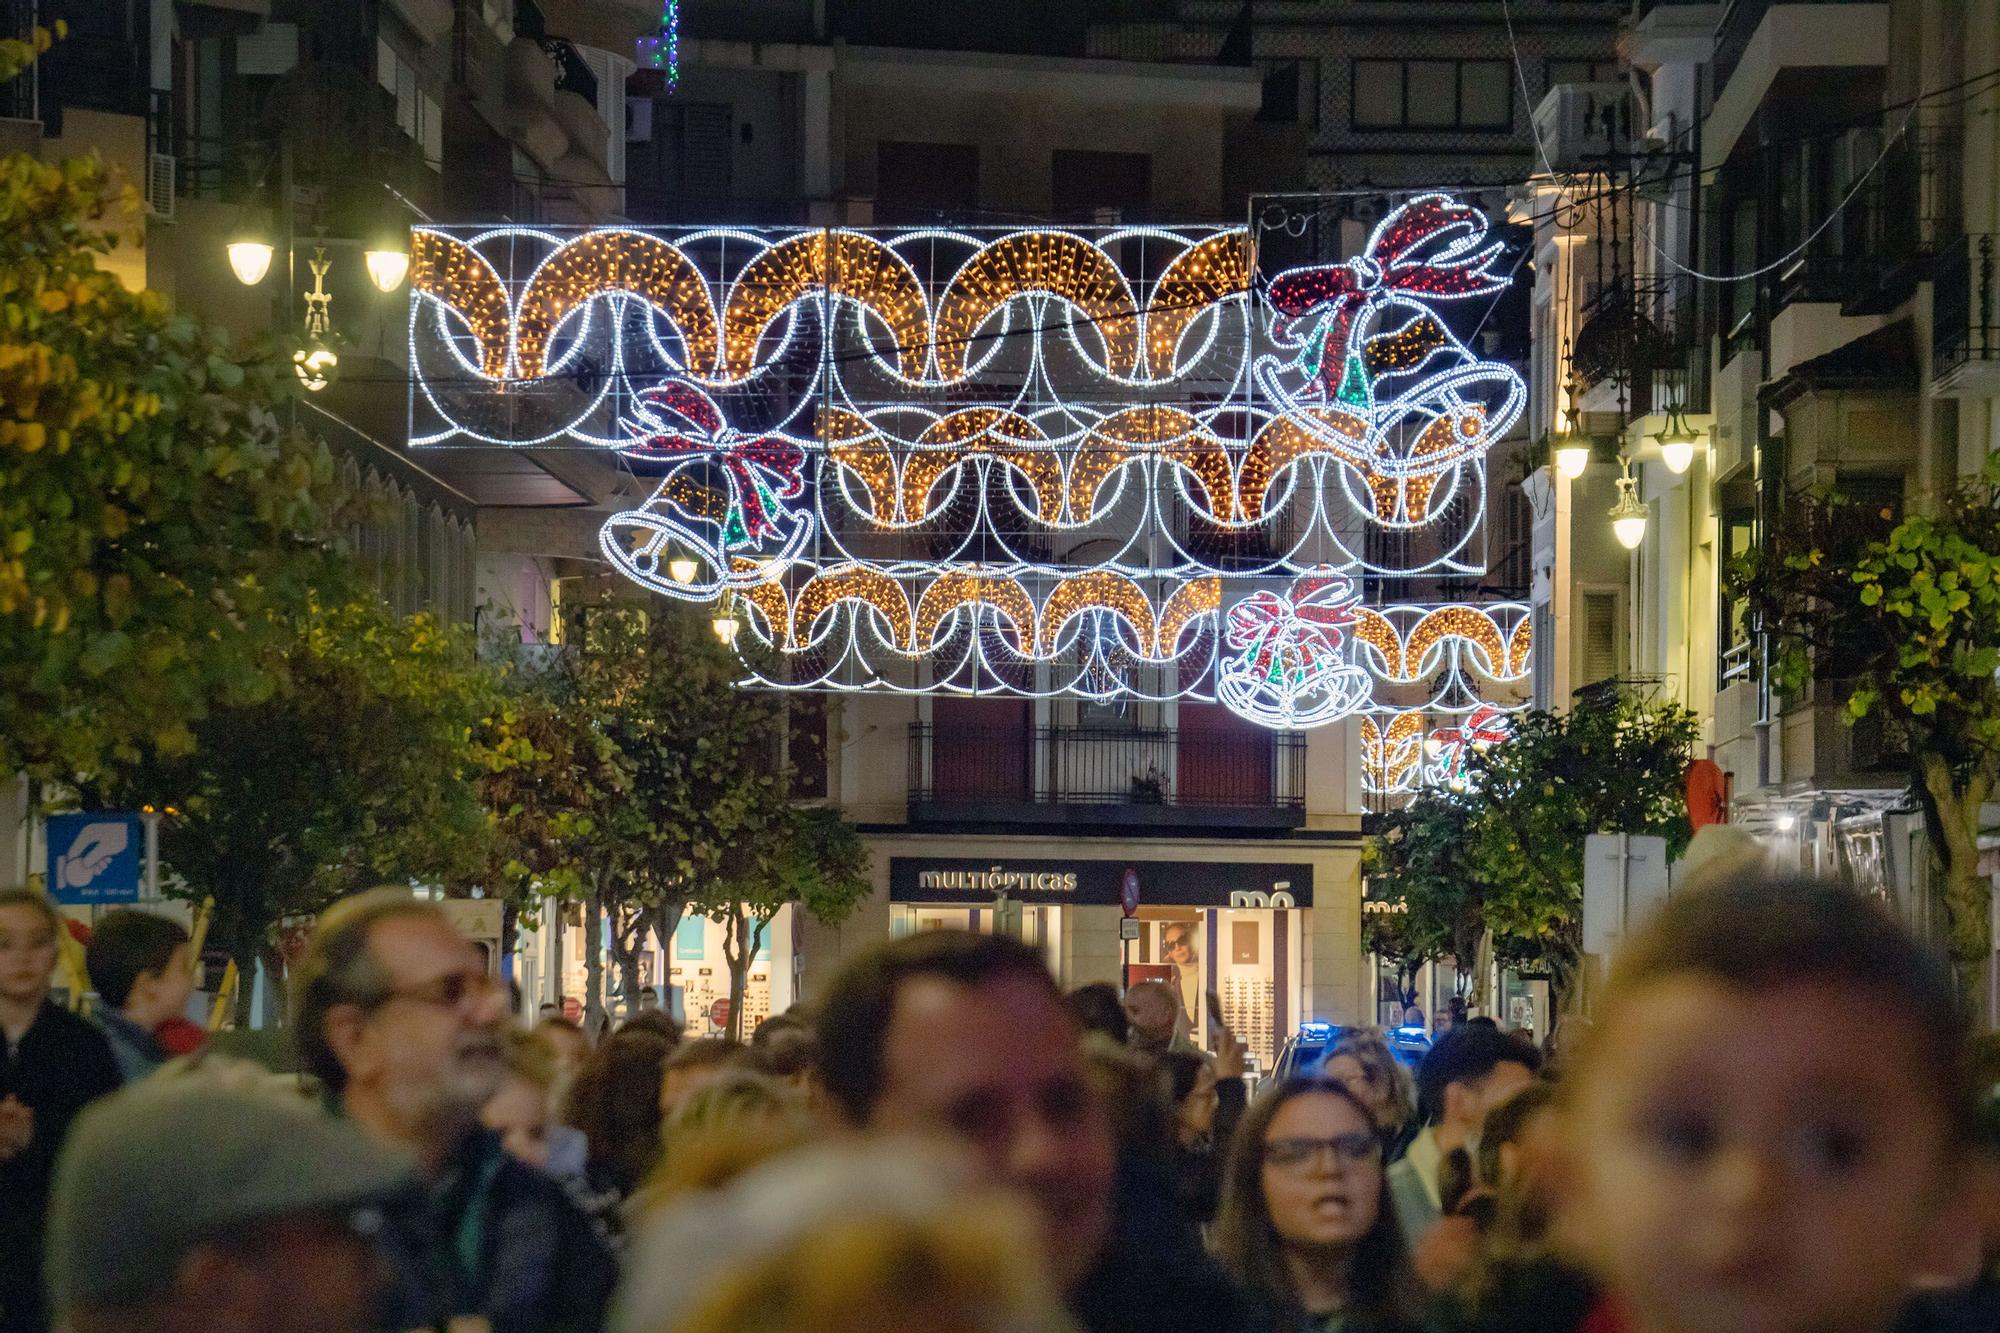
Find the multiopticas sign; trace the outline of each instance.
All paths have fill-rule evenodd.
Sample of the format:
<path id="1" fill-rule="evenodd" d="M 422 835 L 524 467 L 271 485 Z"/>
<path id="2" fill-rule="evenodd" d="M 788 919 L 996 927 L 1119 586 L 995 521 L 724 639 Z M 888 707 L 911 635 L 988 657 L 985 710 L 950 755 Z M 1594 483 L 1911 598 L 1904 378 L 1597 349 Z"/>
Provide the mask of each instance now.
<path id="1" fill-rule="evenodd" d="M 997 894 L 1025 890 L 1074 893 L 1078 887 L 1078 874 L 1074 872 L 1014 872 L 996 864 L 987 871 L 929 870 L 918 872 L 918 888 L 928 890 L 974 891 Z"/>
<path id="2" fill-rule="evenodd" d="M 1026 903 L 1119 906 L 1126 871 L 1137 874 L 1143 903 L 1165 906 L 1228 908 L 1304 908 L 1312 906 L 1313 867 L 1309 864 L 1187 861 L 1060 860 L 995 863 L 967 858 L 891 857 L 890 862 L 890 898 L 895 902 L 988 904 L 1001 895 Z"/>

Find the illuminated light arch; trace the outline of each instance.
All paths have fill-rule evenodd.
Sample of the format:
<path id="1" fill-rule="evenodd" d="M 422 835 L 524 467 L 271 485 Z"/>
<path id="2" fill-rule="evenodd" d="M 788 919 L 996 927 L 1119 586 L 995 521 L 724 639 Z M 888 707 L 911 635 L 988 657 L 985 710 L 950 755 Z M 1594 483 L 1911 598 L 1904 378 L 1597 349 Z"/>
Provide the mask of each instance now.
<path id="1" fill-rule="evenodd" d="M 929 308 L 918 278 L 903 259 L 877 239 L 861 232 L 813 230 L 778 242 L 753 259 L 731 283 L 723 317 L 723 359 L 716 376 L 719 382 L 740 382 L 756 370 L 756 352 L 770 326 L 801 300 L 819 293 L 852 302 L 880 317 L 891 334 L 901 374 L 910 381 L 919 378 L 931 340 Z"/>
<path id="2" fill-rule="evenodd" d="M 940 625 L 965 607 L 990 607 L 1013 627 L 1015 645 L 1023 657 L 1034 657 L 1037 617 L 1034 605 L 1026 590 L 1014 578 L 973 568 L 944 573 L 925 588 L 918 602 L 913 643 L 919 650 L 936 645 Z"/>
<path id="3" fill-rule="evenodd" d="M 630 231 L 597 231 L 569 240 L 549 255 L 534 271 L 520 296 L 514 320 L 514 365 L 516 378 L 531 380 L 542 376 L 548 342 L 566 319 L 593 300 L 616 294 L 635 296 L 665 315 L 679 333 L 686 350 L 688 373 L 699 378 L 713 373 L 720 335 L 708 285 L 696 265 L 678 248 L 646 233 Z"/>
<path id="4" fill-rule="evenodd" d="M 903 653 L 914 652 L 913 619 L 908 597 L 901 585 L 886 573 L 852 563 L 825 571 L 810 578 L 795 597 L 792 613 L 792 646 L 801 648 L 818 641 L 820 621 L 842 603 L 857 602 L 871 607 L 882 615 L 890 627 L 890 644 Z"/>
<path id="5" fill-rule="evenodd" d="M 480 372 L 491 380 L 507 379 L 512 309 L 500 278 L 489 261 L 461 240 L 432 229 L 415 229 L 410 240 L 410 281 L 413 301 L 420 297 L 430 298 L 463 321 L 478 347 Z"/>
<path id="6" fill-rule="evenodd" d="M 760 636 L 766 644 L 782 645 L 789 635 L 791 618 L 791 603 L 782 581 L 776 578 L 763 578 L 742 589 L 739 594 L 746 605 L 754 609 L 765 622 L 765 633 Z"/>
<path id="7" fill-rule="evenodd" d="M 574 444 L 617 452 L 653 488 L 644 502 L 607 520 L 599 541 L 610 564 L 649 589 L 697 603 L 734 595 L 748 608 L 748 675 L 774 687 L 1220 701 L 1267 726 L 1304 726 L 1355 714 L 1391 752 L 1410 728 L 1471 735 L 1473 711 L 1517 704 L 1533 650 L 1526 609 L 1497 603 L 1457 610 L 1395 602 L 1395 580 L 1479 575 L 1487 452 L 1526 405 L 1520 376 L 1469 351 L 1443 303 L 1498 291 L 1505 280 L 1478 212 L 1434 196 L 1398 208 L 1350 259 L 1255 275 L 1244 228 L 920 229 L 427 229 L 413 239 L 411 443 Z M 1423 531 L 1407 559 L 1363 540 L 1382 527 Z M 1361 587 L 1391 589 L 1381 605 L 1359 605 Z"/>
<path id="8" fill-rule="evenodd" d="M 1354 635 L 1357 640 L 1373 650 L 1381 662 L 1380 674 L 1388 681 L 1407 680 L 1404 648 L 1401 636 L 1389 619 L 1372 609 L 1363 607 L 1356 610 Z"/>
<path id="9" fill-rule="evenodd" d="M 1456 640 L 1468 645 L 1482 656 L 1484 673 L 1494 676 L 1501 675 L 1506 659 L 1504 640 L 1500 630 L 1488 614 L 1470 607 L 1453 606 L 1440 608 L 1427 613 L 1410 632 L 1405 642 L 1404 659 L 1409 678 L 1414 678 L 1436 668 L 1433 653 L 1447 641 Z"/>
<path id="10" fill-rule="evenodd" d="M 1140 645 L 1156 645 L 1159 625 L 1153 608 L 1144 591 L 1130 578 L 1112 571 L 1094 570 L 1063 578 L 1052 590 L 1040 611 L 1037 647 L 1039 656 L 1053 655 L 1062 629 L 1079 616 L 1096 610 L 1116 614 L 1132 628 Z"/>
<path id="11" fill-rule="evenodd" d="M 1392 714 L 1384 721 L 1374 716 L 1363 716 L 1359 725 L 1365 786 L 1377 794 L 1405 793 L 1414 789 L 1413 779 L 1420 773 L 1422 765 L 1423 715 L 1413 711 Z"/>
<path id="12" fill-rule="evenodd" d="M 1509 637 L 1507 652 L 1507 677 L 1514 678 L 1525 676 L 1529 670 L 1533 639 L 1532 618 L 1524 614 Z"/>
<path id="13" fill-rule="evenodd" d="M 965 352 L 984 323 L 1007 302 L 1034 293 L 1061 298 L 1093 325 L 1105 344 L 1108 364 L 1099 368 L 1115 378 L 1133 380 L 1142 374 L 1139 314 L 1132 289 L 1122 272 L 1104 251 L 1069 232 L 1023 232 L 997 240 L 980 251 L 953 275 L 937 305 L 935 367 L 938 380 L 949 383 L 966 376 Z"/>
<path id="14" fill-rule="evenodd" d="M 972 408 L 950 414 L 927 428 L 901 463 L 897 522 L 916 523 L 931 517 L 930 497 L 942 476 L 984 457 L 1014 470 L 1028 482 L 1036 497 L 1036 518 L 1052 526 L 1061 520 L 1065 493 L 1061 460 L 1036 425 L 1013 412 L 988 408 Z"/>
<path id="15" fill-rule="evenodd" d="M 1203 315 L 1219 310 L 1224 301 L 1247 292 L 1250 278 L 1246 236 L 1225 231 L 1192 246 L 1173 259 L 1154 286 L 1152 299 L 1145 315 L 1147 363 L 1150 378 L 1157 381 L 1170 380 L 1183 369 L 1178 355 L 1183 338 Z"/>
<path id="16" fill-rule="evenodd" d="M 1157 660 L 1170 660 L 1179 656 L 1181 639 L 1189 628 L 1218 613 L 1221 606 L 1221 582 L 1219 578 L 1207 577 L 1192 580 L 1183 584 L 1170 595 L 1158 618 L 1158 631 L 1153 654 Z"/>

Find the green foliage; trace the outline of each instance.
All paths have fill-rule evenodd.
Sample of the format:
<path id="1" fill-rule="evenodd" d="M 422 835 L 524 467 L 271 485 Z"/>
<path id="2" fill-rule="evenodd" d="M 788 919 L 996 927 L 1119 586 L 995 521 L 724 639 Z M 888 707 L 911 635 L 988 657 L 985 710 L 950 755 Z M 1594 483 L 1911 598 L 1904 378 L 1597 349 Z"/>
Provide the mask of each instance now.
<path id="1" fill-rule="evenodd" d="M 785 713 L 780 697 L 738 688 L 742 663 L 712 635 L 704 616 L 681 604 L 613 600 L 572 610 L 572 636 L 547 671 L 518 673 L 522 693 L 511 704 L 518 763 L 482 784 L 503 836 L 495 857 L 516 900 L 549 895 L 581 900 L 609 918 L 611 954 L 634 982 L 638 947 L 649 929 L 664 943 L 686 910 L 699 911 L 725 924 L 738 1013 L 742 979 L 770 921 L 786 903 L 799 903 L 819 920 L 838 921 L 868 889 L 866 854 L 853 827 L 836 813 L 795 807 L 780 760 Z M 588 1004 L 601 1004 L 601 980 L 593 973 Z"/>
<path id="2" fill-rule="evenodd" d="M 1838 495 L 1793 497 L 1764 546 L 1735 563 L 1730 576 L 1774 646 L 1773 684 L 1795 694 L 1817 679 L 1846 687 L 1849 719 L 1878 716 L 1909 745 L 1914 789 L 1923 806 L 1934 845 L 1948 870 L 1945 896 L 1953 954 L 1967 969 L 1981 962 L 1991 947 L 1990 898 L 1977 872 L 1979 811 L 2000 777 L 2000 520 L 2000 458 L 1978 476 L 1961 479 L 1921 512 L 1902 519 L 1844 502 Z"/>
<path id="3" fill-rule="evenodd" d="M 1511 740 L 1473 755 L 1467 791 L 1427 790 L 1402 809 L 1384 816 L 1368 857 L 1383 900 L 1403 903 L 1401 918 L 1376 927 L 1397 958 L 1422 961 L 1449 955 L 1468 968 L 1490 929 L 1495 956 L 1514 965 L 1547 967 L 1560 991 L 1572 982 L 1580 957 L 1584 844 L 1592 832 L 1665 836 L 1671 857 L 1683 852 L 1692 834 L 1685 813 L 1685 776 L 1699 728 L 1692 715 L 1675 704 L 1655 704 L 1634 694 L 1599 689 L 1564 715 L 1532 710 L 1515 716 Z"/>
<path id="4" fill-rule="evenodd" d="M 264 356 L 243 360 L 214 332 L 172 312 L 158 293 L 129 291 L 96 263 L 138 211 L 134 192 L 114 187 L 94 157 L 51 166 L 19 154 L 0 161 L 0 769 L 65 780 L 133 762 L 145 751 L 186 754 L 202 718 L 217 707 L 240 708 L 271 697 L 291 617 L 338 559 L 330 539 L 338 527 L 333 465 L 325 449 L 284 430 L 275 409 L 289 391 L 283 368 Z M 0 75 L 25 63 L 47 40 L 0 43 Z"/>
<path id="5" fill-rule="evenodd" d="M 1372 915 L 1371 950 L 1410 969 L 1448 955 L 1471 960 L 1486 926 L 1471 856 L 1480 809 L 1470 796 L 1436 787 L 1420 792 L 1409 804 L 1383 815 L 1367 854 L 1371 891 L 1381 901 L 1401 904 L 1403 911 Z"/>
<path id="6" fill-rule="evenodd" d="M 1470 766 L 1480 813 L 1469 855 L 1482 889 L 1485 918 L 1500 957 L 1516 963 L 1538 961 L 1552 971 L 1560 988 L 1573 979 L 1581 955 L 1583 858 L 1586 837 L 1594 832 L 1663 836 L 1670 860 L 1679 858 L 1693 835 L 1686 813 L 1685 779 L 1700 729 L 1694 716 L 1676 703 L 1656 704 L 1630 692 L 1588 691 L 1567 714 L 1532 711 L 1516 716 L 1509 741 L 1475 755 Z"/>
<path id="7" fill-rule="evenodd" d="M 477 798 L 478 776 L 513 762 L 494 675 L 477 664 L 469 634 L 441 626 L 427 616 L 400 618 L 370 599 L 312 608 L 294 622 L 276 688 L 261 701 L 218 707 L 191 724 L 192 749 L 150 753 L 90 791 L 101 802 L 168 809 L 161 826 L 161 856 L 191 898 L 215 897 L 214 940 L 244 961 L 267 945 L 271 926 L 283 917 L 317 912 L 336 897 L 382 882 L 442 882 L 473 877 L 488 859 L 489 821 Z"/>

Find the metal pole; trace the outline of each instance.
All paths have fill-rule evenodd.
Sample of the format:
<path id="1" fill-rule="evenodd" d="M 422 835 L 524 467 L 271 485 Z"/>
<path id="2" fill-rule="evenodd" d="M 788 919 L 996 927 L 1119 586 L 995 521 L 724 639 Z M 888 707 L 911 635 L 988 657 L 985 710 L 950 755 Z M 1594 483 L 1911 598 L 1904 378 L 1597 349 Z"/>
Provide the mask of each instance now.
<path id="1" fill-rule="evenodd" d="M 143 894 L 148 899 L 158 899 L 160 895 L 158 871 L 159 867 L 159 831 L 160 813 L 149 812 L 143 815 L 145 851 Z"/>

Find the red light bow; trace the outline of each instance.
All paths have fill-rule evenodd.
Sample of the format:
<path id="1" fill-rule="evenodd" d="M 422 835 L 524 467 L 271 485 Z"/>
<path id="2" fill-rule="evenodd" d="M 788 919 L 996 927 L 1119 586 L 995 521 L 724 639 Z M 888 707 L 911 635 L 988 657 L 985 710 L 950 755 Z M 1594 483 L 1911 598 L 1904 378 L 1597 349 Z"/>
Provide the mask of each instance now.
<path id="1" fill-rule="evenodd" d="M 1227 618 L 1225 641 L 1260 674 L 1275 671 L 1300 677 L 1339 665 L 1345 627 L 1354 623 L 1353 609 L 1360 599 L 1351 581 L 1341 576 L 1322 576 L 1299 581 L 1289 598 L 1269 590 L 1260 590 L 1233 604 Z"/>
<path id="2" fill-rule="evenodd" d="M 804 493 L 804 449 L 782 438 L 746 436 L 728 427 L 715 403 L 694 385 L 675 381 L 639 394 L 639 401 L 652 421 L 661 423 L 661 430 L 626 424 L 635 441 L 626 451 L 638 457 L 669 462 L 706 458 L 721 469 L 728 488 L 732 516 L 739 516 L 743 533 L 753 541 L 780 533 L 770 507 L 778 500 L 796 499 Z"/>
<path id="3" fill-rule="evenodd" d="M 1333 319 L 1321 363 L 1328 374 L 1339 375 L 1357 319 L 1371 302 L 1393 292 L 1431 299 L 1455 299 L 1500 291 L 1508 280 L 1489 271 L 1503 249 L 1501 242 L 1483 245 L 1489 226 L 1480 210 L 1435 193 L 1413 199 L 1382 220 L 1362 254 L 1341 263 L 1291 270 L 1273 279 L 1265 290 L 1265 300 L 1275 311 L 1293 321 Z"/>

